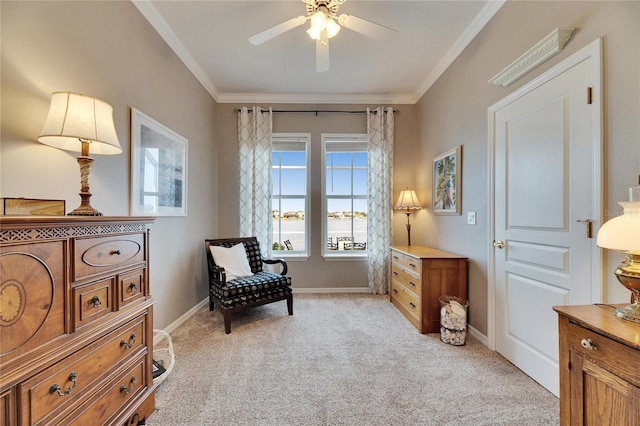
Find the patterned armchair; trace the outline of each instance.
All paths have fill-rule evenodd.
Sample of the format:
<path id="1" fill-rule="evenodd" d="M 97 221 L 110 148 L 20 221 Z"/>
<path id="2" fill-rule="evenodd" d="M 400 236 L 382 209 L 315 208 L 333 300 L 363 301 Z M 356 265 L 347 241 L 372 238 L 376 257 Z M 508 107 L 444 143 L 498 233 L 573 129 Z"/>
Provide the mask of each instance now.
<path id="1" fill-rule="evenodd" d="M 254 236 L 246 238 L 206 239 L 205 246 L 208 263 L 209 285 L 209 309 L 212 311 L 216 305 L 222 312 L 225 326 L 225 331 L 228 335 L 231 331 L 231 312 L 239 311 L 258 306 L 286 299 L 289 316 L 293 314 L 293 300 L 291 284 L 291 277 L 286 275 L 288 270 L 286 262 L 280 259 L 275 260 L 262 258 L 258 241 Z M 251 270 L 254 275 L 227 280 L 225 269 L 216 264 L 210 249 L 211 246 L 220 246 L 230 248 L 239 243 L 243 243 Z M 280 264 L 283 268 L 280 274 L 263 270 L 263 263 L 270 264 Z"/>

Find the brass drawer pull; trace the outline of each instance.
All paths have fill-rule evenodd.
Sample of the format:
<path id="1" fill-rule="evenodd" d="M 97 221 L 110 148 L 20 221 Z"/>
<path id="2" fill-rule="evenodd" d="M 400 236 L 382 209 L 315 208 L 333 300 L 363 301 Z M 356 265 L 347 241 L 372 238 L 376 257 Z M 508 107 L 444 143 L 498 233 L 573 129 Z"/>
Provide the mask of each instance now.
<path id="1" fill-rule="evenodd" d="M 137 291 L 137 287 L 135 283 L 133 282 L 131 282 L 128 288 L 128 291 L 131 293 L 136 293 Z"/>
<path id="2" fill-rule="evenodd" d="M 64 391 L 60 391 L 61 387 L 57 384 L 54 384 L 50 387 L 49 392 L 50 394 L 56 393 L 60 396 L 65 396 L 71 393 L 75 387 L 76 385 L 76 380 L 77 376 L 76 372 L 72 372 L 69 376 L 68 381 L 72 382 L 72 386 Z"/>
<path id="3" fill-rule="evenodd" d="M 394 255 L 393 258 L 395 260 L 399 260 L 399 257 Z"/>
<path id="4" fill-rule="evenodd" d="M 393 271 L 393 275 L 396 276 L 398 275 L 397 271 Z"/>
<path id="5" fill-rule="evenodd" d="M 133 347 L 135 345 L 136 337 L 136 333 L 132 333 L 129 340 L 129 342 L 128 344 L 125 340 L 121 340 L 120 342 L 120 346 L 123 347 L 123 345 L 125 349 L 129 349 Z"/>
<path id="6" fill-rule="evenodd" d="M 120 390 L 121 393 L 128 394 L 132 392 L 134 390 L 135 386 L 136 377 L 134 376 L 132 376 L 130 380 L 130 387 L 128 387 L 125 385 L 121 385 Z"/>
<path id="7" fill-rule="evenodd" d="M 92 304 L 93 302 L 93 307 L 96 308 L 101 306 L 101 301 L 99 297 L 100 296 L 95 295 L 91 300 Z"/>
<path id="8" fill-rule="evenodd" d="M 409 266 L 412 268 L 416 268 L 416 265 L 412 263 L 409 263 Z"/>
<path id="9" fill-rule="evenodd" d="M 408 304 L 413 308 L 411 309 L 416 309 L 416 305 L 411 302 Z"/>
<path id="10" fill-rule="evenodd" d="M 397 289 L 394 288 L 393 290 L 394 294 L 398 294 L 398 293 Z"/>
<path id="11" fill-rule="evenodd" d="M 581 341 L 581 343 L 582 347 L 588 350 L 597 350 L 597 344 L 593 343 L 591 339 L 589 338 L 583 338 Z"/>
<path id="12" fill-rule="evenodd" d="M 416 284 L 414 282 L 410 281 L 409 280 L 409 284 L 413 287 L 416 287 Z"/>

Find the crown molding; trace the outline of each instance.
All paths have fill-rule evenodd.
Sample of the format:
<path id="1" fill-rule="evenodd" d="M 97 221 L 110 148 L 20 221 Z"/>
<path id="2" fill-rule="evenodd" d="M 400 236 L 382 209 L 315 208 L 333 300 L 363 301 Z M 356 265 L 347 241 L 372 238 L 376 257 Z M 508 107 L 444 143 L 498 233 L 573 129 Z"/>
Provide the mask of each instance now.
<path id="1" fill-rule="evenodd" d="M 317 94 L 311 93 L 291 94 L 251 93 L 220 93 L 216 100 L 219 103 L 244 103 L 273 104 L 381 104 L 413 104 L 413 95 L 371 94 Z"/>
<path id="2" fill-rule="evenodd" d="M 491 83 L 500 86 L 506 87 L 551 58 L 561 51 L 566 45 L 575 29 L 576 28 L 557 28 L 513 62 L 488 81 Z"/>
<path id="3" fill-rule="evenodd" d="M 203 69 L 199 65 L 176 35 L 170 28 L 166 22 L 161 16 L 151 2 L 143 0 L 130 0 L 134 5 L 181 60 L 212 97 L 216 100 L 219 95 L 218 91 Z"/>
<path id="4" fill-rule="evenodd" d="M 434 68 L 423 81 L 414 94 L 412 103 L 416 103 L 428 90 L 455 60 L 487 24 L 506 2 L 508 0 L 498 0 L 494 1 L 490 1 L 483 7 L 479 13 Z"/>

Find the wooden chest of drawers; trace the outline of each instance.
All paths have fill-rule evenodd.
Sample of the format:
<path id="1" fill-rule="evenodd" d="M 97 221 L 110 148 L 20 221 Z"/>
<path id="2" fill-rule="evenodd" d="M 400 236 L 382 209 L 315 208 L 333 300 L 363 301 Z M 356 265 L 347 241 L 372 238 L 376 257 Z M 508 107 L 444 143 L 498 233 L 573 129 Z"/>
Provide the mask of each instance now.
<path id="1" fill-rule="evenodd" d="M 560 383 L 560 415 L 561 425 L 640 425 L 640 324 L 626 321 L 613 316 L 613 307 L 602 305 L 589 305 L 585 306 L 559 306 L 553 308 L 559 313 L 559 361 Z"/>
<path id="2" fill-rule="evenodd" d="M 153 219 L 136 217 L 14 217 L 4 216 L 0 221 L 0 425 L 90 424 L 99 425 L 108 424 L 135 425 L 144 421 L 154 411 L 154 389 L 152 378 L 153 323 L 148 268 L 148 228 Z"/>
<path id="3" fill-rule="evenodd" d="M 434 333 L 440 331 L 440 308 L 439 297 L 443 295 L 456 296 L 467 299 L 467 258 L 435 249 L 418 246 L 391 246 L 391 259 L 390 300 L 421 333 Z"/>

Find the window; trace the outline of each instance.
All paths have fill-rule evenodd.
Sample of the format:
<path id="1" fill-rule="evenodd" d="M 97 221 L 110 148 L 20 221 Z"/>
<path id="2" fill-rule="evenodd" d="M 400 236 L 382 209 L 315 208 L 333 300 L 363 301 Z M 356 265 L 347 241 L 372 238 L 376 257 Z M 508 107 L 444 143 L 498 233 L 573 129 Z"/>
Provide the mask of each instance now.
<path id="1" fill-rule="evenodd" d="M 272 207 L 273 229 L 272 248 L 274 252 L 280 250 L 285 251 L 280 255 L 295 256 L 308 256 L 309 220 L 308 216 L 309 206 L 308 193 L 307 148 L 310 137 L 310 134 L 272 134 Z"/>
<path id="2" fill-rule="evenodd" d="M 341 135 L 322 134 L 323 156 L 323 214 L 324 220 L 323 233 L 324 237 L 323 252 L 325 256 L 365 256 L 367 244 L 367 201 L 368 189 L 367 144 L 367 134 Z"/>

